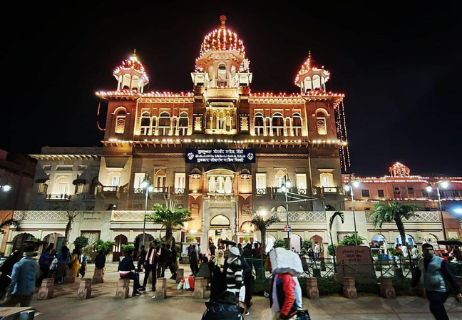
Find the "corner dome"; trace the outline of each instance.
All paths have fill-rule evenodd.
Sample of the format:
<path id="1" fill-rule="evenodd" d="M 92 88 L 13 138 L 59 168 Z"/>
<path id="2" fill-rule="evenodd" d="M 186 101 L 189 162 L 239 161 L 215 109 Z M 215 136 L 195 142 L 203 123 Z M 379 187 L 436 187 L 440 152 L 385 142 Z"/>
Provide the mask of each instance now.
<path id="1" fill-rule="evenodd" d="M 149 83 L 149 79 L 147 75 L 144 67 L 137 57 L 136 52 L 136 48 L 131 57 L 127 58 L 126 60 L 122 61 L 121 65 L 114 70 L 113 75 L 118 80 L 121 75 L 129 73 L 138 76 L 144 86 Z"/>

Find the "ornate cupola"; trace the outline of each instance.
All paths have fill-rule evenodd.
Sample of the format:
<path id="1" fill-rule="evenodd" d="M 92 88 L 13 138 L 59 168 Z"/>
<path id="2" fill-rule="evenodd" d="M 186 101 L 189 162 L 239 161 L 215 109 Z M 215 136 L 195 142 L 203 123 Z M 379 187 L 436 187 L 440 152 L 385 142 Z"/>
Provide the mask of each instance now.
<path id="1" fill-rule="evenodd" d="M 245 58 L 245 48 L 242 41 L 236 33 L 227 28 L 225 24 L 227 19 L 225 15 L 220 16 L 221 26 L 207 35 L 202 43 L 199 56 L 196 60 L 196 72 L 192 73 L 192 79 L 195 87 L 216 88 L 232 88 L 247 87 L 251 84 L 252 75 L 249 71 L 249 66 L 250 62 Z"/>
<path id="2" fill-rule="evenodd" d="M 301 88 L 301 93 L 306 94 L 312 91 L 321 91 L 326 92 L 326 83 L 329 79 L 330 73 L 321 66 L 320 68 L 316 66 L 314 61 L 312 58 L 310 50 L 309 53 L 308 58 L 302 66 L 295 79 L 295 84 Z"/>
<path id="3" fill-rule="evenodd" d="M 145 85 L 149 84 L 149 79 L 143 66 L 139 60 L 136 54 L 136 48 L 131 57 L 123 61 L 121 65 L 115 69 L 113 73 L 114 77 L 118 80 L 118 84 L 117 91 L 126 90 L 136 90 L 142 93 Z"/>

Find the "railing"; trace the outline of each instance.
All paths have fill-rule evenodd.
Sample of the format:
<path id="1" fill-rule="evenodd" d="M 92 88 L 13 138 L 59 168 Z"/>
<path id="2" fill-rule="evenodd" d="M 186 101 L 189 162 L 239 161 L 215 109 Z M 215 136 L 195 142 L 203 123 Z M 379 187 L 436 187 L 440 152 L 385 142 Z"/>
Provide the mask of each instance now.
<path id="1" fill-rule="evenodd" d="M 307 190 L 305 189 L 299 188 L 298 190 L 297 188 L 298 194 L 302 195 L 306 195 L 307 194 Z"/>
<path id="2" fill-rule="evenodd" d="M 102 192 L 117 192 L 118 188 L 117 186 L 102 186 Z"/>
<path id="3" fill-rule="evenodd" d="M 151 191 L 148 192 L 150 193 L 168 193 L 169 189 L 169 187 L 153 187 L 153 190 Z"/>
<path id="4" fill-rule="evenodd" d="M 256 190 L 256 194 L 259 195 L 263 195 L 267 193 L 266 190 L 266 188 L 257 188 Z"/>
<path id="5" fill-rule="evenodd" d="M 338 193 L 338 188 L 336 187 L 323 187 L 323 193 Z"/>
<path id="6" fill-rule="evenodd" d="M 326 221 L 326 217 L 324 212 L 322 211 L 299 211 L 293 212 L 289 211 L 289 221 L 296 222 L 304 222 L 308 221 L 315 222 L 324 222 Z M 284 212 L 280 212 L 275 214 L 276 217 L 281 221 L 286 221 L 287 219 L 287 214 Z"/>
<path id="7" fill-rule="evenodd" d="M 71 196 L 66 194 L 47 194 L 46 197 L 46 199 L 51 200 L 69 200 Z"/>
<path id="8" fill-rule="evenodd" d="M 185 193 L 185 189 L 183 188 L 175 188 L 175 194 L 183 194 Z"/>
<path id="9" fill-rule="evenodd" d="M 24 220 L 35 221 L 68 221 L 68 218 L 67 211 L 15 211 L 14 214 L 14 219 L 20 221 Z"/>
<path id="10" fill-rule="evenodd" d="M 144 219 L 145 211 L 112 211 L 111 217 L 111 221 L 121 222 L 126 221 L 133 221 L 135 222 L 144 221 Z"/>
<path id="11" fill-rule="evenodd" d="M 430 222 L 440 222 L 440 216 L 438 211 L 417 211 L 419 212 L 415 212 L 415 215 L 406 220 L 407 219 L 402 220 L 405 222 L 427 223 Z M 371 222 L 374 220 L 369 216 L 371 215 L 367 214 L 366 217 L 367 222 Z"/>
<path id="12" fill-rule="evenodd" d="M 144 193 L 144 189 L 142 188 L 134 188 L 134 194 L 142 194 Z"/>

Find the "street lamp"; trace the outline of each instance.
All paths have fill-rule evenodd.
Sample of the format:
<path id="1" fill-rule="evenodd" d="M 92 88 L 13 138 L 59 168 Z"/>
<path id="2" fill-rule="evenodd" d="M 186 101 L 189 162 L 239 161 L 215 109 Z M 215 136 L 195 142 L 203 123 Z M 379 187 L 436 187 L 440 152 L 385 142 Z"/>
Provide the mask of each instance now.
<path id="1" fill-rule="evenodd" d="M 356 224 L 355 211 L 355 206 L 354 193 L 353 189 L 359 187 L 359 181 L 357 181 L 355 180 L 348 184 L 344 185 L 344 189 L 346 192 L 350 192 L 351 197 L 352 201 L 352 210 L 354 223 L 355 241 L 356 247 L 358 244 L 358 237 Z"/>
<path id="2" fill-rule="evenodd" d="M 145 229 L 146 223 L 147 209 L 148 195 L 153 189 L 153 187 L 149 179 L 148 175 L 146 175 L 144 180 L 142 181 L 141 186 L 142 189 L 145 189 L 145 210 L 143 226 L 143 230 L 142 245 L 146 244 L 145 243 Z"/>
<path id="3" fill-rule="evenodd" d="M 446 233 L 444 221 L 442 206 L 440 192 L 440 186 L 445 189 L 448 188 L 449 184 L 449 182 L 447 181 L 437 181 L 436 184 L 436 188 L 438 200 L 439 208 L 440 213 L 441 217 L 443 232 L 443 237 L 445 241 L 446 239 Z M 431 193 L 433 189 L 432 185 L 429 183 L 426 188 L 427 193 Z"/>
<path id="4" fill-rule="evenodd" d="M 13 188 L 9 185 L 5 185 L 1 186 L 1 187 L 4 192 L 7 192 L 11 190 Z"/>
<path id="5" fill-rule="evenodd" d="M 285 195 L 285 202 L 287 221 L 287 249 L 291 250 L 290 249 L 290 234 L 289 215 L 288 198 L 287 194 L 292 186 L 292 183 L 286 174 L 284 177 L 283 185 L 282 183 L 281 190 L 283 191 Z"/>

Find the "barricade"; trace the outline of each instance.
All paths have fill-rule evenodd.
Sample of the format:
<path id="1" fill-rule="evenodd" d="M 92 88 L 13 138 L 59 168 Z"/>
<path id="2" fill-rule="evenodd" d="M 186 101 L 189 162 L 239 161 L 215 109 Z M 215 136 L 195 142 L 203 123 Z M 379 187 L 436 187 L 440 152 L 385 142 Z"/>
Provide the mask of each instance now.
<path id="1" fill-rule="evenodd" d="M 94 274 L 92 279 L 92 283 L 104 283 L 104 269 L 100 269 L 96 268 L 94 270 Z"/>
<path id="2" fill-rule="evenodd" d="M 130 279 L 126 278 L 120 278 L 118 281 L 116 291 L 116 299 L 126 299 L 129 297 L 129 293 Z"/>
<path id="3" fill-rule="evenodd" d="M 393 299 L 397 297 L 396 296 L 395 290 L 393 284 L 393 279 L 391 278 L 380 278 L 380 295 L 385 298 L 389 299 Z"/>
<path id="4" fill-rule="evenodd" d="M 46 299 L 50 299 L 53 297 L 54 287 L 54 278 L 44 278 L 42 281 L 41 286 L 38 292 L 38 296 L 37 299 L 40 300 Z"/>
<path id="5" fill-rule="evenodd" d="M 317 278 L 313 277 L 311 278 L 307 278 L 306 283 L 306 290 L 308 298 L 313 299 L 319 299 L 319 292 L 317 282 Z"/>
<path id="6" fill-rule="evenodd" d="M 153 298 L 158 299 L 165 299 L 167 296 L 167 279 L 165 278 L 157 278 L 156 281 L 156 290 L 154 294 Z"/>
<path id="7" fill-rule="evenodd" d="M 343 280 L 343 292 L 346 298 L 354 299 L 357 298 L 357 291 L 355 285 L 355 279 L 352 277 L 344 277 Z"/>
<path id="8" fill-rule="evenodd" d="M 91 297 L 91 293 L 92 289 L 91 290 L 92 279 L 88 278 L 82 278 L 80 284 L 77 295 L 78 300 L 79 299 L 88 299 Z"/>
<path id="9" fill-rule="evenodd" d="M 207 286 L 208 281 L 206 278 L 200 277 L 195 277 L 194 286 L 194 299 L 205 299 L 205 297 Z"/>

